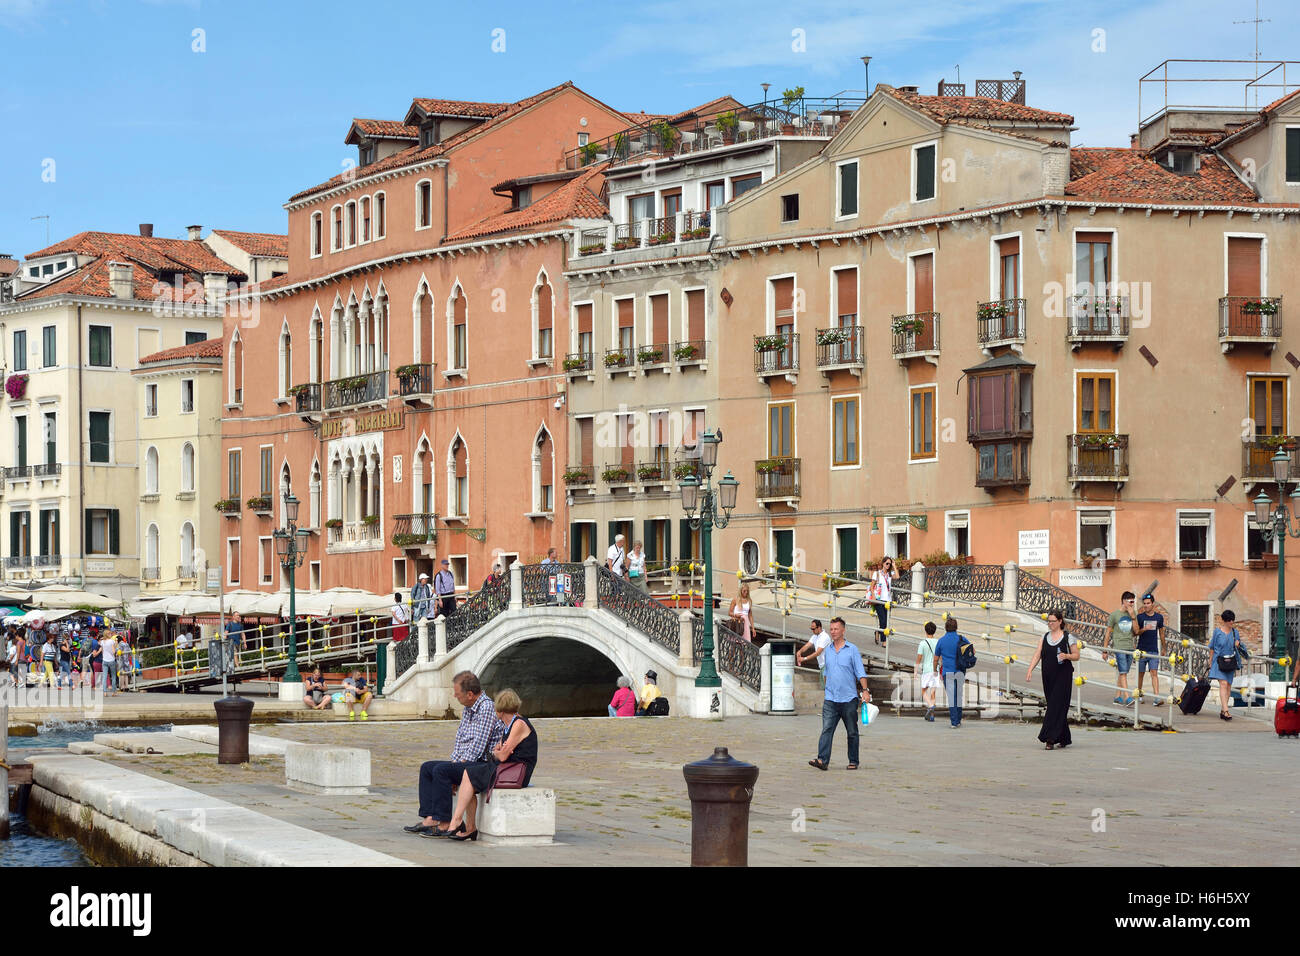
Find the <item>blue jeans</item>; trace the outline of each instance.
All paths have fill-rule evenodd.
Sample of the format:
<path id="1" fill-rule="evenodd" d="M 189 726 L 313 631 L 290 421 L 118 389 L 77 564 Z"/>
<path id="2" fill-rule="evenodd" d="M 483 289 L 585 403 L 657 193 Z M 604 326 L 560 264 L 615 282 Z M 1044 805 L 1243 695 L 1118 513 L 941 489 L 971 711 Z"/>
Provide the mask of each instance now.
<path id="1" fill-rule="evenodd" d="M 119 682 L 118 677 L 118 666 L 116 660 L 104 662 L 105 686 L 105 690 L 117 691 Z"/>
<path id="2" fill-rule="evenodd" d="M 945 691 L 949 705 L 949 713 L 952 726 L 959 726 L 962 719 L 962 706 L 965 676 L 965 671 L 945 672 L 943 676 Z"/>
<path id="3" fill-rule="evenodd" d="M 68 680 L 70 686 L 72 682 L 71 673 L 72 675 L 71 659 L 60 659 L 59 664 L 59 682 L 61 686 L 65 675 Z"/>
<path id="4" fill-rule="evenodd" d="M 818 747 L 818 759 L 824 764 L 828 764 L 831 756 L 833 737 L 837 723 L 842 721 L 847 729 L 848 739 L 848 762 L 855 765 L 859 763 L 859 729 L 860 701 L 856 699 L 845 702 L 823 701 L 822 717 L 823 724 Z"/>

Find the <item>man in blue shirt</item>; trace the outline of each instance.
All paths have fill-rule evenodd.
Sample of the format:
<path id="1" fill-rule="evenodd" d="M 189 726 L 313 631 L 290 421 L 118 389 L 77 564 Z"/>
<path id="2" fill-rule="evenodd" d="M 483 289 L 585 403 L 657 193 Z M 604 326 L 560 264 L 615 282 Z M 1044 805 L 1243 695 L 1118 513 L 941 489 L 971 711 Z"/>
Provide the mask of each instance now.
<path id="1" fill-rule="evenodd" d="M 1153 594 L 1147 593 L 1142 596 L 1142 609 L 1137 615 L 1136 620 L 1137 648 L 1141 653 L 1138 663 L 1138 674 L 1137 683 L 1138 697 L 1142 696 L 1143 675 L 1150 670 L 1151 678 L 1151 690 L 1153 694 L 1159 695 L 1158 668 L 1161 651 L 1161 637 L 1165 622 L 1163 615 L 1157 612 Z"/>
<path id="2" fill-rule="evenodd" d="M 237 613 L 233 613 L 230 620 L 225 624 L 225 635 L 227 647 L 226 655 L 230 668 L 238 665 L 238 651 L 245 647 L 245 635 L 241 615 Z"/>
<path id="3" fill-rule="evenodd" d="M 832 642 L 823 650 L 825 685 L 825 696 L 822 713 L 823 724 L 816 758 L 808 764 L 824 771 L 828 769 L 836 724 L 842 721 L 846 726 L 848 737 L 848 769 L 857 770 L 859 762 L 859 706 L 870 701 L 867 679 L 860 652 L 855 645 L 845 640 L 845 622 L 838 616 L 831 620 L 829 630 Z"/>
<path id="4" fill-rule="evenodd" d="M 935 647 L 935 656 L 942 658 L 942 663 L 945 692 L 949 703 L 950 725 L 954 728 L 960 727 L 962 716 L 962 702 L 965 678 L 965 671 L 958 669 L 958 653 L 965 640 L 957 631 L 958 624 L 954 617 L 950 616 L 945 620 L 945 635 L 940 639 Z"/>

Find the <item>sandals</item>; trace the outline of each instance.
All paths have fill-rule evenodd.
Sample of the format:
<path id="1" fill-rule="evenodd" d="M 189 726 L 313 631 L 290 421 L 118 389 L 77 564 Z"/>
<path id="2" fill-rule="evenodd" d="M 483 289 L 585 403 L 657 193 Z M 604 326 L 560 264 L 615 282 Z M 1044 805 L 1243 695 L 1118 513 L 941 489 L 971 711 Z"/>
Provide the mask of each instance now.
<path id="1" fill-rule="evenodd" d="M 1233 720 L 1231 716 L 1227 711 L 1222 711 L 1220 714 L 1220 719 L 1227 721 Z"/>
<path id="2" fill-rule="evenodd" d="M 823 771 L 828 771 L 828 765 L 819 759 L 809 760 L 808 765 Z"/>
<path id="3" fill-rule="evenodd" d="M 858 770 L 858 764 L 851 763 L 846 766 L 846 770 Z"/>
<path id="4" fill-rule="evenodd" d="M 1055 745 L 1051 742 L 1047 742 L 1045 745 L 1045 749 L 1049 751 L 1053 750 Z"/>

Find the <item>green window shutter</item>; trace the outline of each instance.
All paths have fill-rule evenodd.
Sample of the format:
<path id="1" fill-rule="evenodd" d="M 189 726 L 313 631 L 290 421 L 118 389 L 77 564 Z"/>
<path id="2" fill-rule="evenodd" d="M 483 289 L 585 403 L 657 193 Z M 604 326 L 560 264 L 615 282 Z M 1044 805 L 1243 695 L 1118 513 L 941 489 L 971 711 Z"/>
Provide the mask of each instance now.
<path id="1" fill-rule="evenodd" d="M 916 201 L 921 201 L 933 198 L 935 193 L 934 183 L 935 175 L 936 146 L 930 145 L 916 150 L 915 154 L 916 170 Z"/>
<path id="2" fill-rule="evenodd" d="M 688 519 L 679 519 L 679 559 L 689 561 L 691 557 L 690 551 L 691 543 L 691 533 L 690 524 Z"/>
<path id="3" fill-rule="evenodd" d="M 109 519 L 109 553 L 115 555 L 120 554 L 120 531 L 119 512 L 116 508 L 108 511 Z"/>
<path id="4" fill-rule="evenodd" d="M 615 521 L 608 521 L 608 543 L 607 547 L 614 545 L 614 540 L 619 531 L 619 524 Z"/>
<path id="5" fill-rule="evenodd" d="M 673 557 L 672 542 L 672 524 L 670 520 L 664 520 L 664 553 L 662 559 L 666 562 L 671 562 Z"/>
<path id="6" fill-rule="evenodd" d="M 576 523 L 570 523 L 569 529 L 570 541 L 570 561 L 574 563 L 581 563 L 584 559 L 581 553 L 581 542 L 580 525 Z"/>
<path id="7" fill-rule="evenodd" d="M 9 552 L 10 556 L 15 557 L 19 556 L 19 546 L 21 530 L 21 514 L 18 512 L 10 512 L 10 545 Z"/>
<path id="8" fill-rule="evenodd" d="M 644 552 L 647 561 L 653 561 L 657 560 L 655 549 L 655 541 L 654 537 L 655 523 L 653 520 L 647 519 L 643 523 L 643 532 Z"/>
<path id="9" fill-rule="evenodd" d="M 1286 129 L 1285 151 L 1286 181 L 1290 183 L 1300 182 L 1300 127 Z"/>

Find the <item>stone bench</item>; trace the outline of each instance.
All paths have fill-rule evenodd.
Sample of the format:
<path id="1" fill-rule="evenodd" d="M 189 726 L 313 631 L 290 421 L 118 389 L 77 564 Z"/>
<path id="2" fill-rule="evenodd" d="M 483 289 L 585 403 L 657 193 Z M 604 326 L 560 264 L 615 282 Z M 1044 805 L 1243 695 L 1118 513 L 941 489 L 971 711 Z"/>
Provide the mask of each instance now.
<path id="1" fill-rule="evenodd" d="M 490 801 L 479 800 L 476 823 L 483 842 L 496 845 L 547 845 L 553 843 L 556 830 L 555 819 L 555 791 L 548 788 L 530 787 L 518 790 L 492 790 Z"/>
<path id="2" fill-rule="evenodd" d="M 286 786 L 308 793 L 332 795 L 368 795 L 371 781 L 370 753 L 367 749 L 289 742 L 285 750 Z"/>

